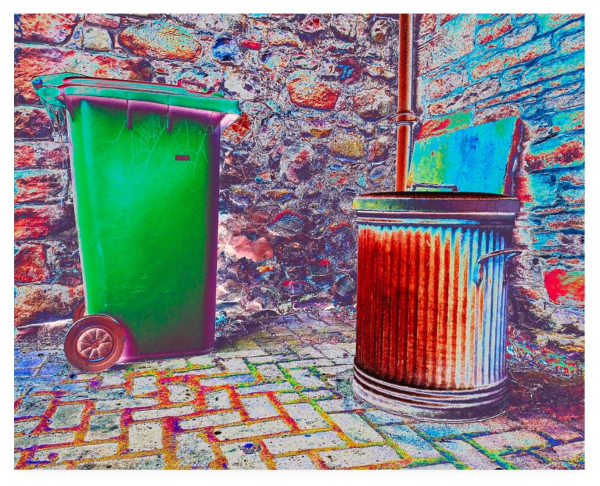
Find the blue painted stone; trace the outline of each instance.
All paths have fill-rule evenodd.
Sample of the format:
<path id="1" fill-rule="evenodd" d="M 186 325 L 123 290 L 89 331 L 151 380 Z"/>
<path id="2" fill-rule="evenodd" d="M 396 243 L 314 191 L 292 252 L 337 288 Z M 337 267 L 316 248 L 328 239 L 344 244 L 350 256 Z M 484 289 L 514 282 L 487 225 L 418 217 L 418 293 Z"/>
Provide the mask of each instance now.
<path id="1" fill-rule="evenodd" d="M 213 54 L 214 58 L 221 62 L 237 63 L 240 54 L 240 50 L 238 45 L 236 41 L 230 36 L 223 36 L 216 39 L 212 49 Z"/>

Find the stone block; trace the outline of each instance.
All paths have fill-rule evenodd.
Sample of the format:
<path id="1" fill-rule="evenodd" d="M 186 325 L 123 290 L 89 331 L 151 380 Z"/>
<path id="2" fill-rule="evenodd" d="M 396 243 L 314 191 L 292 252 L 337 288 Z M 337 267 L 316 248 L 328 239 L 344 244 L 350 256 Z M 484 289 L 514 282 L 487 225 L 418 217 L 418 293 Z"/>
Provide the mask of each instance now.
<path id="1" fill-rule="evenodd" d="M 320 452 L 319 455 L 328 467 L 335 469 L 343 469 L 355 467 L 372 465 L 395 462 L 400 460 L 394 449 L 387 445 L 385 446 L 373 446 L 340 450 L 335 450 Z"/>

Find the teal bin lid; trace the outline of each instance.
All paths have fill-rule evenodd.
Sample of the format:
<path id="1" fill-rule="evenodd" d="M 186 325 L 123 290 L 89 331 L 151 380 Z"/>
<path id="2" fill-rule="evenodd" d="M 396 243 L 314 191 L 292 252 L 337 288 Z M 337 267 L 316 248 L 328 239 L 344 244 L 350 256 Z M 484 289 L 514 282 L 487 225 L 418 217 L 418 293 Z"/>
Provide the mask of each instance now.
<path id="1" fill-rule="evenodd" d="M 435 187 L 448 188 L 462 192 L 473 192 L 503 194 L 513 194 L 513 174 L 522 132 L 522 123 L 516 116 L 419 140 L 415 143 L 407 180 L 407 187 L 416 189 L 427 188 L 435 191 Z"/>
<path id="2" fill-rule="evenodd" d="M 33 79 L 32 83 L 36 92 L 44 103 L 58 107 L 66 108 L 66 98 L 70 96 L 79 97 L 100 97 L 149 102 L 180 107 L 238 115 L 240 111 L 238 101 L 224 98 L 218 93 L 202 93 L 189 91 L 180 85 L 176 86 L 171 85 L 88 77 L 71 73 L 63 73 L 63 74 L 40 76 Z"/>

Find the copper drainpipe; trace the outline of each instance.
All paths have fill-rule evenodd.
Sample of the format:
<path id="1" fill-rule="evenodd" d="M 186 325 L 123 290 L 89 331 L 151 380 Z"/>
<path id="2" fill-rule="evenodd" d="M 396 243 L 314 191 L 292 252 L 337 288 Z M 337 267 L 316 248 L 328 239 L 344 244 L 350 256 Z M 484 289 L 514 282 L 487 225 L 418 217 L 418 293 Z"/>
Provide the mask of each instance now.
<path id="1" fill-rule="evenodd" d="M 412 128 L 417 119 L 412 109 L 413 47 L 413 14 L 399 14 L 399 51 L 398 74 L 398 107 L 396 120 L 397 124 L 396 187 L 396 191 L 405 191 L 407 174 L 410 162 L 411 150 Z"/>

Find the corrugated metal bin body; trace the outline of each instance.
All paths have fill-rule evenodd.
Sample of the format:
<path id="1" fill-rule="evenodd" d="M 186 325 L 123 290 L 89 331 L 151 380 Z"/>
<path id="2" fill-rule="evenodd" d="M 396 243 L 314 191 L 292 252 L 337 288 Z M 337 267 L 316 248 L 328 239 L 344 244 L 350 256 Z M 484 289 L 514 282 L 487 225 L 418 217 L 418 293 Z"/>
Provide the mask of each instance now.
<path id="1" fill-rule="evenodd" d="M 509 248 L 518 200 L 501 196 L 459 195 L 420 196 L 413 193 L 399 193 L 386 199 L 367 194 L 361 198 L 372 198 L 370 205 L 357 199 L 359 234 L 358 248 L 357 345 L 355 364 L 355 389 L 359 396 L 392 411 L 430 418 L 463 420 L 496 414 L 504 408 L 506 400 L 506 370 L 505 366 L 507 285 L 504 277 L 507 259 L 515 253 Z"/>

